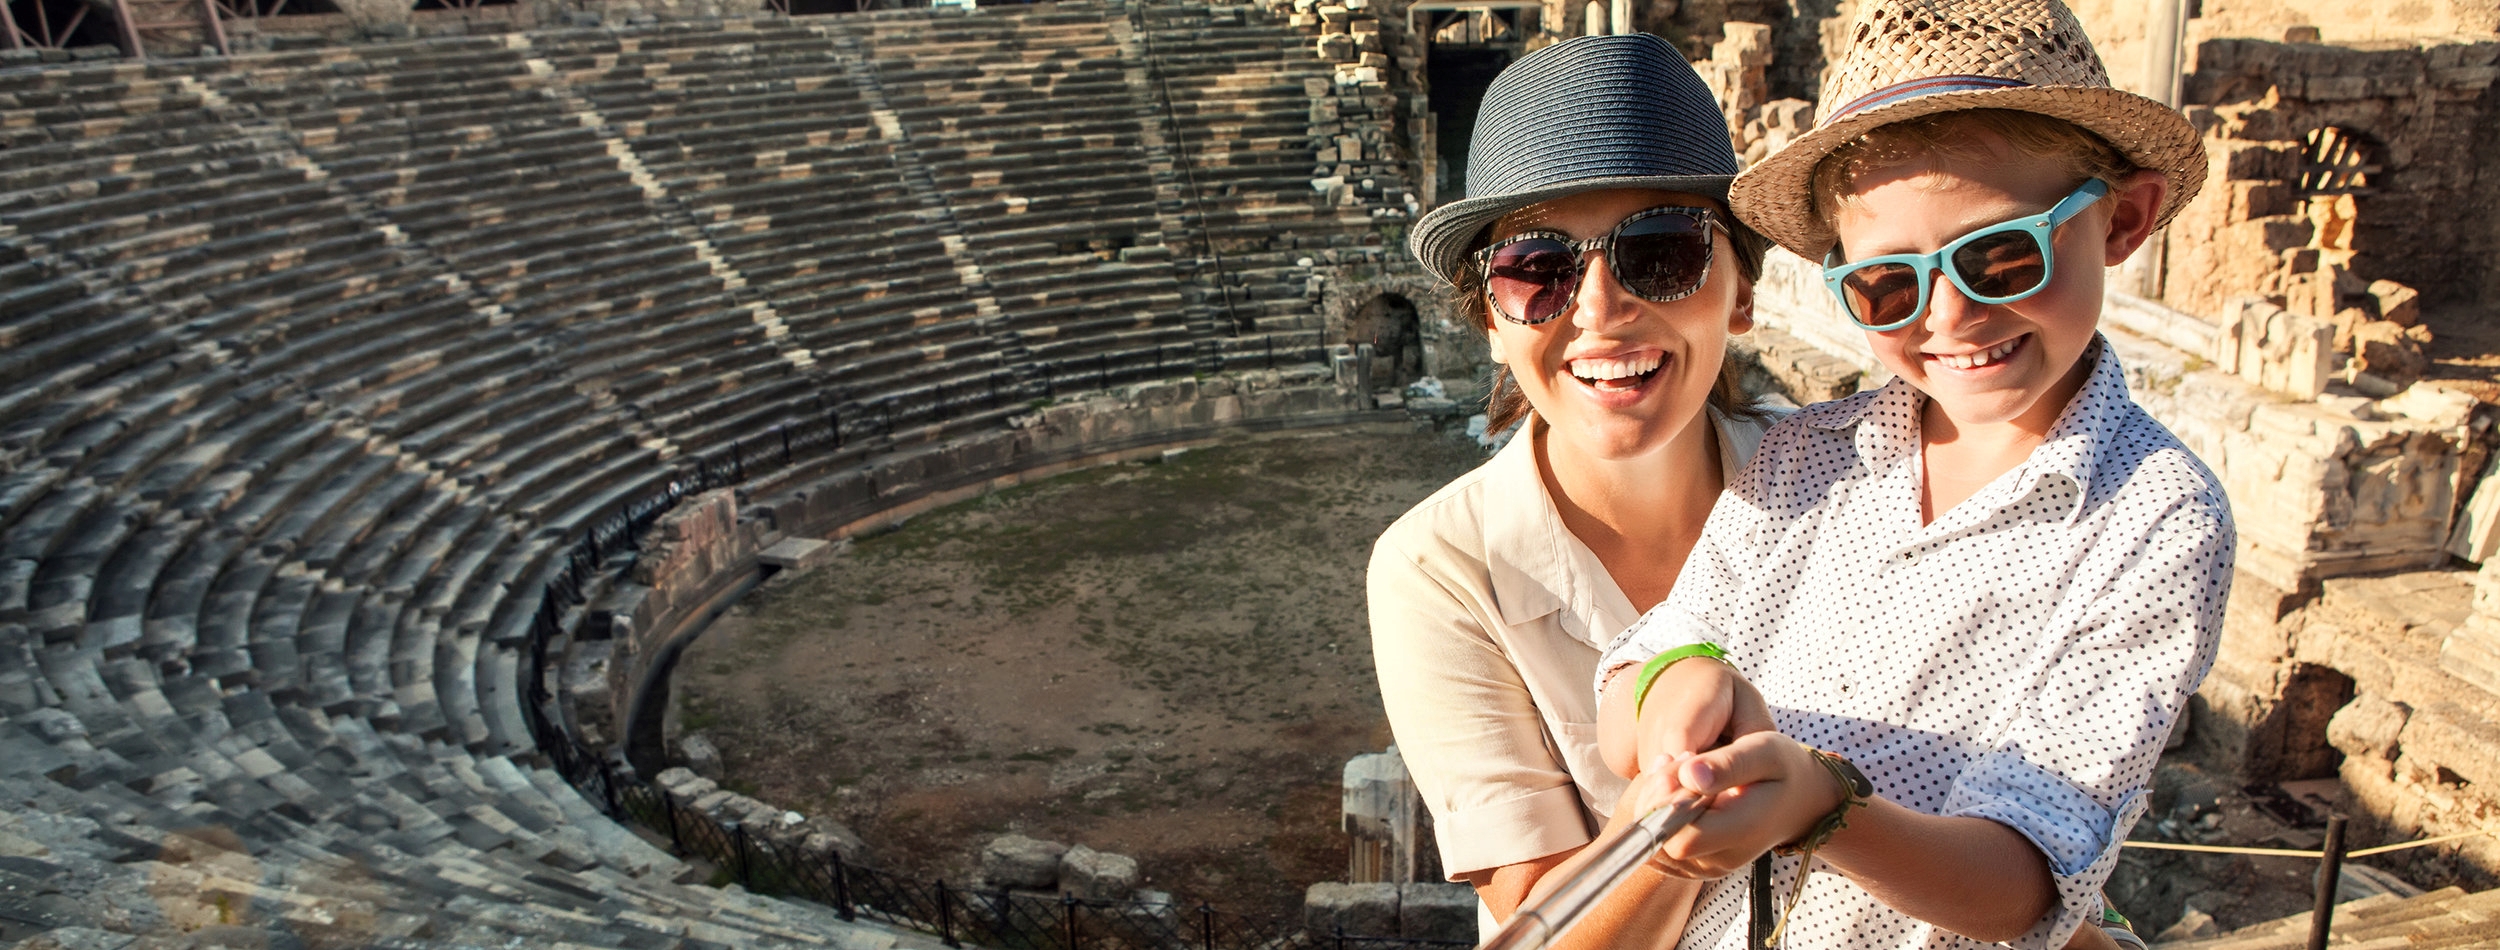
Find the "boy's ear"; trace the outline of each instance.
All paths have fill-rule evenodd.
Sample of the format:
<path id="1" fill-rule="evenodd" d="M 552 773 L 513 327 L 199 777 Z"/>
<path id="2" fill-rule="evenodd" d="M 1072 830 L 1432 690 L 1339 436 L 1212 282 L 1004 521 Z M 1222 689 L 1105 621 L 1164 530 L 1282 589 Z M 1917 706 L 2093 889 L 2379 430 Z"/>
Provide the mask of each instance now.
<path id="1" fill-rule="evenodd" d="M 2109 224 L 2105 247 L 2105 266 L 2116 266 L 2124 262 L 2150 237 L 2167 192 L 2167 181 L 2159 171 L 2140 169 L 2124 178 L 2105 200 L 2110 203 Z"/>

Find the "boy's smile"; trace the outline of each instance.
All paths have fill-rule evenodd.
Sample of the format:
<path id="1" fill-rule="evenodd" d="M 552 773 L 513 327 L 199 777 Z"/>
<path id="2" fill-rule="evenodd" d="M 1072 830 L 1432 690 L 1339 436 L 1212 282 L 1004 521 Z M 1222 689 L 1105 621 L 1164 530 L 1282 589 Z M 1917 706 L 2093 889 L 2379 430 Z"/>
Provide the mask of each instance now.
<path id="1" fill-rule="evenodd" d="M 2052 232 L 2055 269 L 2048 283 L 2029 298 L 1998 305 L 1977 304 L 1938 271 L 1920 276 L 1931 284 L 1927 312 L 1901 329 L 1867 333 L 1877 359 L 1929 397 L 1928 412 L 1962 435 L 1978 435 L 1995 428 L 2004 439 L 2043 437 L 2090 372 L 2079 360 L 2094 337 L 2102 304 L 2105 267 L 2121 262 L 2142 241 L 2161 190 L 2156 176 L 2141 173 Z M 1847 260 L 1861 260 L 1875 255 L 1931 252 L 1974 230 L 2050 209 L 2078 184 L 2050 163 L 1995 142 L 1995 161 L 1973 163 L 1930 154 L 1860 178 L 1854 196 L 1840 203 L 1833 220 Z"/>

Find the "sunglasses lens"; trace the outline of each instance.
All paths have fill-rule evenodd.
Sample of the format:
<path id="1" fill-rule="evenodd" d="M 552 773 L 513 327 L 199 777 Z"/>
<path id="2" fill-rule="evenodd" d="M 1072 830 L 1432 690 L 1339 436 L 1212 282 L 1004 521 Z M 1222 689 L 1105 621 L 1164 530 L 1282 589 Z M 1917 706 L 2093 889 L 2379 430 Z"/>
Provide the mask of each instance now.
<path id="1" fill-rule="evenodd" d="M 1575 256 L 1567 245 L 1549 238 L 1529 238 L 1504 245 L 1492 253 L 1487 268 L 1488 292 L 1503 315 L 1515 321 L 1533 324 L 1550 319 L 1564 310 L 1576 281 Z"/>
<path id="2" fill-rule="evenodd" d="M 1982 237 L 1955 250 L 1951 263 L 1969 290 L 1975 295 L 1998 300 L 2025 295 L 2038 289 L 2046 273 L 2046 259 L 2043 249 L 2029 230 L 2009 230 Z"/>
<path id="3" fill-rule="evenodd" d="M 1648 216 L 1626 226 L 1616 238 L 1611 257 L 1615 273 L 1626 288 L 1643 297 L 1655 300 L 1673 299 L 1690 293 L 1705 280 L 1713 246 L 1709 229 L 1698 217 L 1679 213 L 1665 213 Z"/>
<path id="4" fill-rule="evenodd" d="M 1914 316 L 1920 297 L 1920 274 L 1910 265 L 1901 263 L 1874 264 L 1852 271 L 1841 280 L 1844 298 L 1853 319 L 1865 326 L 1880 327 L 1904 322 Z"/>

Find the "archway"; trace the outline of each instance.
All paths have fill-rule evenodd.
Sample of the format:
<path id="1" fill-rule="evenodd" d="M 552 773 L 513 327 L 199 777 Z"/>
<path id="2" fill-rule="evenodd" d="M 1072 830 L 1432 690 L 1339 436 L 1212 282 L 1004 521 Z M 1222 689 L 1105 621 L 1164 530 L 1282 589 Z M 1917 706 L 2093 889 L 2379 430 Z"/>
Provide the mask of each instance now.
<path id="1" fill-rule="evenodd" d="M 2327 740 L 2327 724 L 2356 694 L 2355 680 L 2330 667 L 2306 663 L 2293 663 L 2279 700 L 2251 732 L 2247 768 L 2248 778 L 2259 783 L 2337 777 L 2344 755 Z"/>
<path id="2" fill-rule="evenodd" d="M 1373 352 L 1371 375 L 1375 386 L 1401 387 L 1425 375 L 1425 364 L 1417 308 L 1409 298 L 1397 293 L 1382 293 L 1371 298 L 1346 321 L 1346 344 L 1370 344 Z"/>
<path id="3" fill-rule="evenodd" d="M 1425 60 L 1428 106 L 1436 121 L 1434 201 L 1445 202 L 1463 197 L 1468 149 L 1480 102 L 1496 75 L 1523 52 L 1526 39 L 1537 32 L 1542 1 L 1508 0 L 1479 3 L 1424 2 L 1409 6 L 1410 30 L 1423 37 L 1428 45 Z"/>

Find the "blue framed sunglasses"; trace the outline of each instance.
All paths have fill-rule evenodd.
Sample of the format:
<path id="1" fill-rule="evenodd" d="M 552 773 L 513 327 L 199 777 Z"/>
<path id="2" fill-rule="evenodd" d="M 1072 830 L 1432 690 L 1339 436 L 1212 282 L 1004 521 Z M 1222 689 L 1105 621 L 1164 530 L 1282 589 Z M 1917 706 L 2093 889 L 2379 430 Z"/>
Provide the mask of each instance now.
<path id="1" fill-rule="evenodd" d="M 2048 211 L 1973 230 L 1932 253 L 1882 255 L 1855 262 L 1839 263 L 1840 249 L 1836 246 L 1825 259 L 1824 281 L 1854 321 L 1869 331 L 1890 331 L 1920 320 L 1928 309 L 1933 282 L 1927 275 L 1939 271 L 1972 302 L 1990 305 L 2012 303 L 2034 295 L 2054 278 L 2053 230 L 2107 194 L 2107 186 L 2097 178 L 2084 183 Z"/>

